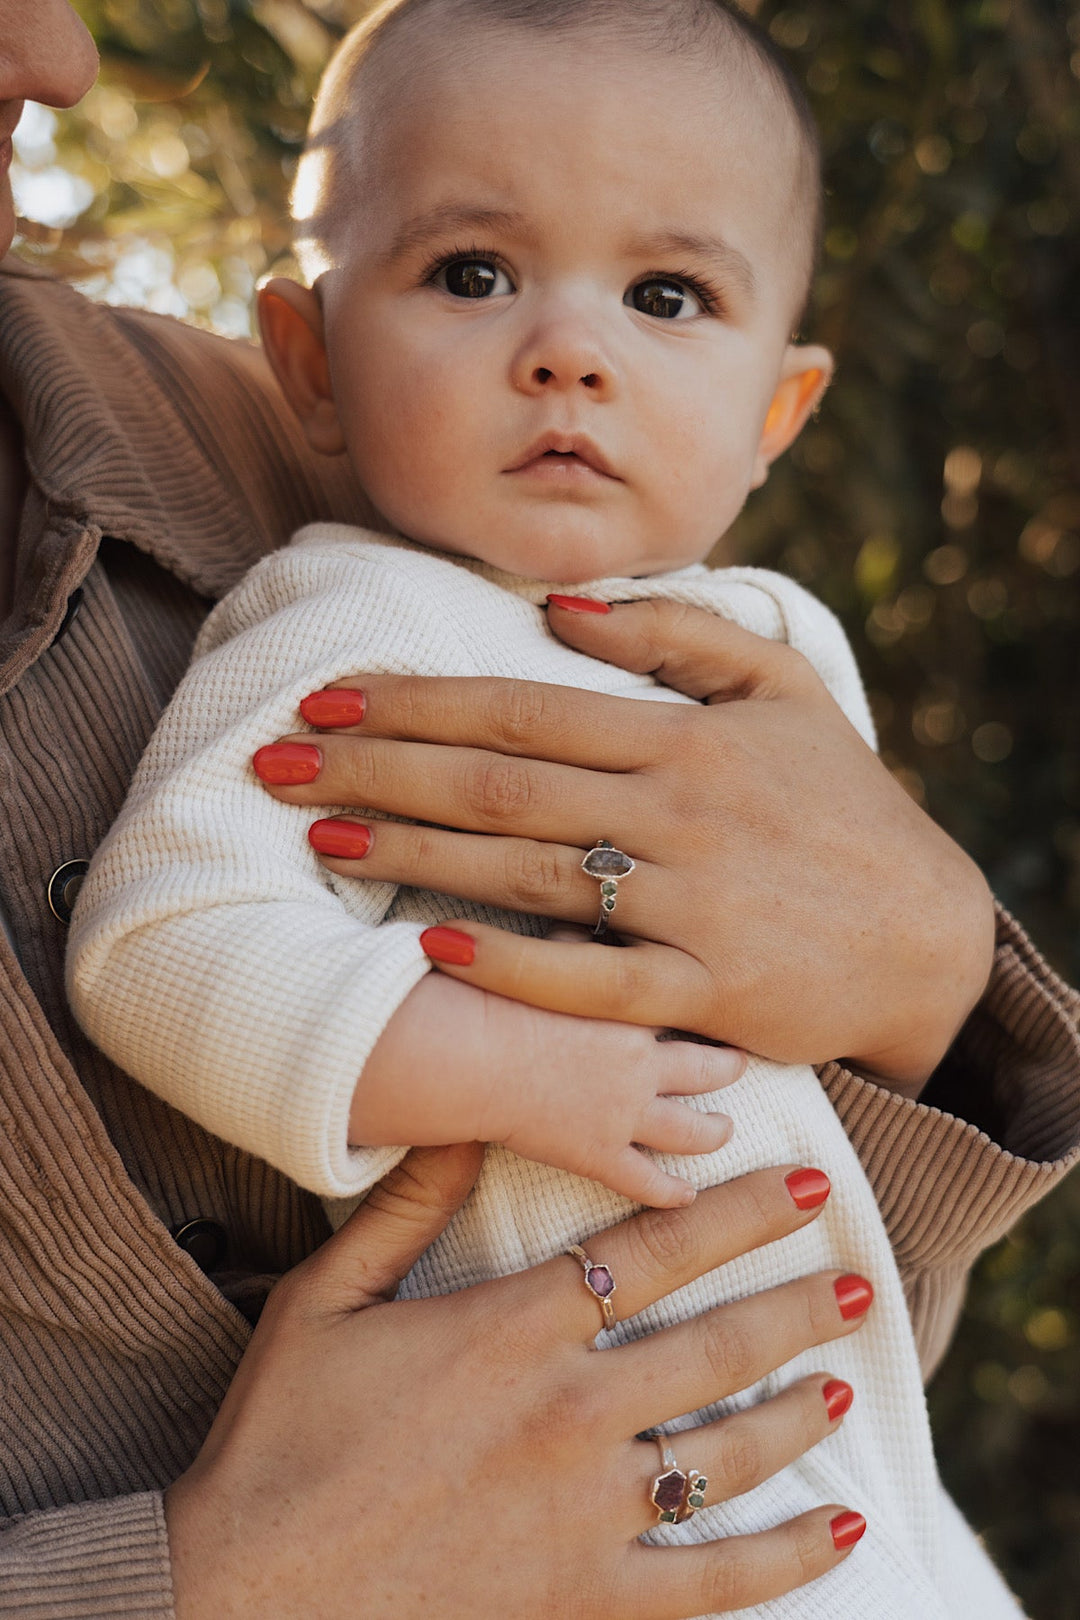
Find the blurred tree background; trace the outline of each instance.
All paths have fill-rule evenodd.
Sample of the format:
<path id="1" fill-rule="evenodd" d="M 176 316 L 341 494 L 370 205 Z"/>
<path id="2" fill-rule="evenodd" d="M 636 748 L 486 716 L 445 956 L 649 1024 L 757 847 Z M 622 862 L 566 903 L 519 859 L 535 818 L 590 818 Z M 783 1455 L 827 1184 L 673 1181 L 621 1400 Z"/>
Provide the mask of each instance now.
<path id="1" fill-rule="evenodd" d="M 804 77 L 824 131 L 830 197 L 824 255 L 809 331 L 837 352 L 839 376 L 821 414 L 739 521 L 741 555 L 791 572 L 835 607 L 850 633 L 871 690 L 886 759 L 908 789 L 975 855 L 998 893 L 1072 982 L 1080 981 L 1080 322 L 1080 5 L 1058 0 L 767 0 L 753 8 Z M 336 38 L 367 9 L 362 0 L 77 0 L 103 53 L 102 81 L 68 116 L 30 108 L 17 137 L 16 196 L 26 217 L 20 251 L 70 276 L 95 297 L 143 304 L 240 336 L 250 333 L 250 295 L 260 275 L 290 266 L 286 197 L 313 87 Z M 944 1476 L 1037 1620 L 1077 1620 L 1080 1596 L 1080 1178 L 1074 1178 L 982 1263 L 957 1342 L 931 1393 Z"/>

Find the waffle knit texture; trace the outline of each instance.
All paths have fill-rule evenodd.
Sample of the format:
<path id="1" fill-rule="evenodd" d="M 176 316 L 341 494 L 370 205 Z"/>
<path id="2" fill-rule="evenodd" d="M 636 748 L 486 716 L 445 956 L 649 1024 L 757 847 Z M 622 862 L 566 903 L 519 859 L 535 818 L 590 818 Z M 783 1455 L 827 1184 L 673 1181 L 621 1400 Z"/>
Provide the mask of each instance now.
<path id="1" fill-rule="evenodd" d="M 692 701 L 563 646 L 548 632 L 540 603 L 552 587 L 354 528 L 318 524 L 256 568 L 208 619 L 192 665 L 146 752 L 119 820 L 98 852 L 75 913 L 69 953 L 69 995 L 83 1026 L 120 1066 L 209 1129 L 264 1157 L 326 1198 L 338 1220 L 405 1149 L 349 1149 L 346 1124 L 358 1073 L 387 1021 L 428 966 L 417 941 L 423 928 L 450 915 L 477 917 L 536 933 L 537 921 L 378 882 L 336 879 L 322 869 L 304 839 L 312 810 L 269 799 L 246 764 L 261 740 L 290 730 L 302 696 L 352 672 L 511 676 L 660 701 Z M 818 1618 L 871 1613 L 883 1620 L 959 1617 L 976 1586 L 984 1620 L 1020 1613 L 961 1520 L 946 1513 L 933 1459 L 918 1362 L 900 1280 L 873 1193 L 814 1070 L 752 1058 L 742 1080 L 696 1105 L 731 1112 L 736 1136 L 725 1150 L 678 1161 L 678 1169 L 699 1188 L 779 1161 L 821 1166 L 839 1190 L 820 1219 L 793 1236 L 698 1280 L 613 1331 L 616 1343 L 815 1270 L 837 1268 L 874 1278 L 877 1302 L 865 1329 L 828 1348 L 828 1367 L 859 1390 L 858 1407 L 830 1440 L 747 1496 L 703 1511 L 687 1526 L 656 1533 L 658 1541 L 696 1540 L 762 1529 L 824 1502 L 859 1503 L 871 1526 L 858 1554 L 809 1588 L 761 1607 L 761 1615 Z M 446 1291 L 543 1261 L 624 1217 L 631 1207 L 617 1194 L 491 1146 L 474 1195 L 402 1286 L 406 1296 Z M 699 566 L 646 580 L 596 580 L 584 592 L 611 602 L 661 596 L 711 611 L 803 653 L 869 745 L 873 729 L 853 658 L 833 616 L 791 581 L 755 568 L 711 571 Z M 821 1352 L 807 1353 L 738 1398 L 686 1418 L 688 1426 L 765 1396 L 822 1364 Z"/>

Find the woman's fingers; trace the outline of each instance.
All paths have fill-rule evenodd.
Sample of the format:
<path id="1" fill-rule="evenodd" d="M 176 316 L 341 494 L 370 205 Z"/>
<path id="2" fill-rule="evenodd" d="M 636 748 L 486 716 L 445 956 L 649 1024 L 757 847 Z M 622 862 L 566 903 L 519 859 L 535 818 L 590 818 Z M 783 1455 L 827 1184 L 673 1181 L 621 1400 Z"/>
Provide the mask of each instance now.
<path id="1" fill-rule="evenodd" d="M 613 1597 L 611 1611 L 632 1620 L 689 1620 L 692 1616 L 725 1614 L 766 1603 L 820 1576 L 847 1557 L 856 1539 L 848 1510 L 840 1506 L 819 1508 L 770 1530 L 753 1535 L 731 1537 L 702 1545 L 671 1548 L 640 1546 L 631 1549 L 620 1573 L 621 1591 Z M 833 1529 L 838 1519 L 850 1538 L 838 1548 Z"/>
<path id="2" fill-rule="evenodd" d="M 628 771 L 647 766 L 655 751 L 654 727 L 664 719 L 654 711 L 662 709 L 675 720 L 673 706 L 644 700 L 641 728 L 634 727 L 634 714 L 641 702 L 547 683 L 488 677 L 426 677 L 364 674 L 334 683 L 327 693 L 349 688 L 363 694 L 352 710 L 363 715 L 351 728 L 356 735 L 483 749 L 599 770 Z M 340 702 L 319 693 L 303 701 L 302 713 L 317 729 L 349 715 Z"/>
<path id="3" fill-rule="evenodd" d="M 588 1239 L 584 1244 L 593 1260 L 609 1266 L 618 1286 L 617 1315 L 628 1318 L 707 1272 L 805 1226 L 817 1216 L 828 1197 L 829 1183 L 820 1171 L 790 1166 L 756 1171 L 699 1193 L 693 1205 L 683 1210 L 647 1210 Z M 519 1287 L 548 1316 L 554 1307 L 558 1330 L 571 1340 L 590 1344 L 597 1330 L 597 1302 L 574 1276 L 573 1261 L 561 1256 L 502 1285 Z M 655 1412 L 636 1423 L 626 1423 L 626 1433 L 663 1421 L 665 1415 Z M 682 1411 L 696 1410 L 703 1400 L 683 1407 Z"/>
<path id="4" fill-rule="evenodd" d="M 620 816 L 633 819 L 634 805 L 644 800 L 641 779 L 632 774 L 616 777 L 597 769 L 585 770 L 491 751 L 375 739 L 342 733 L 307 733 L 285 738 L 259 749 L 252 760 L 257 776 L 278 799 L 294 804 L 338 805 L 369 809 L 481 833 L 505 833 L 546 840 L 574 840 L 587 850 L 604 831 L 618 783 Z"/>
<path id="5" fill-rule="evenodd" d="M 718 1029 L 720 1013 L 716 1005 L 716 981 L 703 965 L 676 948 L 635 940 L 619 948 L 586 949 L 582 943 L 541 940 L 470 921 L 462 924 L 448 924 L 426 930 L 420 939 L 426 954 L 446 973 L 491 992 L 538 1007 L 583 1016 L 649 1025 Z"/>
<path id="6" fill-rule="evenodd" d="M 608 1352 L 618 1358 L 635 1433 L 746 1389 L 805 1350 L 843 1337 L 860 1328 L 874 1296 L 866 1280 L 837 1272 L 823 1272 L 715 1308 L 698 1317 Z M 667 1411 L 655 1411 L 659 1390 Z M 622 1299 L 620 1315 L 626 1314 Z"/>
<path id="7" fill-rule="evenodd" d="M 308 839 L 329 869 L 343 876 L 395 882 L 468 900 L 586 924 L 595 923 L 599 907 L 599 884 L 581 869 L 585 848 L 513 837 L 493 841 L 490 837 L 389 821 L 360 822 L 349 818 L 328 818 L 312 823 Z M 647 900 L 642 891 L 661 875 L 642 862 L 633 875 L 638 896 L 624 890 L 628 905 L 620 898 L 620 921 L 647 913 Z"/>
<path id="8" fill-rule="evenodd" d="M 809 682 L 822 686 L 808 662 L 782 642 L 772 641 L 703 610 L 674 602 L 653 599 L 616 606 L 609 615 L 575 613 L 553 606 L 549 610 L 549 625 L 562 640 L 581 651 L 630 671 L 654 675 L 662 683 L 695 698 L 713 703 L 758 696 L 767 697 Z"/>
<path id="9" fill-rule="evenodd" d="M 752 1490 L 788 1466 L 839 1426 L 854 1397 L 851 1386 L 826 1374 L 815 1374 L 788 1387 L 776 1396 L 743 1411 L 663 1439 L 673 1448 L 679 1467 L 687 1472 L 692 1468 L 708 1479 L 704 1492 L 706 1505 L 729 1500 Z M 643 1456 L 646 1489 L 642 1493 L 642 1511 L 635 1523 L 644 1529 L 656 1520 L 649 1514 L 648 1485 L 660 1470 L 657 1443 L 637 1441 L 632 1444 Z"/>

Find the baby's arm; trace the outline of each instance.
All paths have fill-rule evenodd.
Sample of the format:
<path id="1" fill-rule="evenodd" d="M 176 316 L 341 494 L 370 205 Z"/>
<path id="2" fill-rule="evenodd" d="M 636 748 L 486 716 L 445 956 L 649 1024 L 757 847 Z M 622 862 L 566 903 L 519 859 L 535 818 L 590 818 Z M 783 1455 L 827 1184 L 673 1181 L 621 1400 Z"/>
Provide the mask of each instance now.
<path id="1" fill-rule="evenodd" d="M 293 727 L 300 697 L 359 666 L 390 672 L 475 674 L 467 645 L 447 630 L 447 604 L 423 590 L 399 554 L 326 530 L 259 566 L 210 618 L 191 669 L 148 748 L 121 816 L 96 856 L 73 921 L 68 963 L 71 1004 L 92 1037 L 128 1072 L 212 1131 L 277 1165 L 310 1189 L 335 1198 L 363 1193 L 413 1142 L 494 1138 L 564 1165 L 610 1175 L 613 1187 L 660 1201 L 678 1201 L 679 1189 L 630 1146 L 638 1138 L 659 1145 L 715 1146 L 716 1122 L 658 1094 L 707 1090 L 729 1078 L 732 1059 L 688 1050 L 679 1059 L 644 1032 L 554 1015 L 545 1041 L 540 1014 L 479 992 L 462 993 L 453 1007 L 436 1001 L 446 990 L 420 989 L 430 966 L 419 944 L 420 922 L 383 920 L 396 891 L 390 883 L 334 881 L 319 866 L 305 839 L 311 812 L 274 801 L 259 788 L 248 762 L 259 745 Z"/>

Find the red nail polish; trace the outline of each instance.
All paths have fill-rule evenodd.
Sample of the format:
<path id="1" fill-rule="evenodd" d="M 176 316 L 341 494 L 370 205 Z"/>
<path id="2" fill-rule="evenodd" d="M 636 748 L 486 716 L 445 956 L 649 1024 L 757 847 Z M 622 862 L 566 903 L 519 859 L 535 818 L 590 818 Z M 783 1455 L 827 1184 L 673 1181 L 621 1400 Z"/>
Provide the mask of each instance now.
<path id="1" fill-rule="evenodd" d="M 835 1547 L 839 1550 L 847 1548 L 860 1540 L 866 1529 L 866 1520 L 860 1513 L 849 1511 L 838 1515 L 830 1521 L 830 1529 Z"/>
<path id="2" fill-rule="evenodd" d="M 865 1279 L 855 1274 L 848 1274 L 838 1279 L 833 1286 L 841 1315 L 846 1321 L 865 1314 L 874 1298 L 873 1286 Z"/>
<path id="3" fill-rule="evenodd" d="M 579 597 L 556 594 L 549 594 L 546 599 L 548 603 L 566 611 L 577 613 L 607 614 L 611 612 L 610 605 L 602 601 Z"/>
<path id="4" fill-rule="evenodd" d="M 784 1180 L 793 1201 L 798 1209 L 805 1210 L 817 1207 L 826 1201 L 831 1190 L 831 1184 L 827 1175 L 818 1169 L 808 1168 L 791 1172 Z"/>
<path id="5" fill-rule="evenodd" d="M 366 696 L 363 691 L 349 689 L 329 689 L 309 694 L 300 702 L 300 712 L 308 723 L 318 728 L 329 728 L 350 726 L 362 723 L 366 712 Z"/>
<path id="6" fill-rule="evenodd" d="M 472 965 L 475 953 L 475 940 L 463 932 L 444 926 L 427 928 L 420 936 L 421 946 L 427 956 L 433 960 L 453 965 L 468 966 Z"/>
<path id="7" fill-rule="evenodd" d="M 368 853 L 373 838 L 370 827 L 358 822 L 339 819 L 324 819 L 315 822 L 308 828 L 308 840 L 313 849 L 320 854 L 348 860 L 361 860 Z"/>
<path id="8" fill-rule="evenodd" d="M 280 743 L 261 747 L 253 757 L 253 768 L 262 781 L 272 785 L 299 785 L 314 781 L 320 773 L 322 762 L 321 751 L 312 744 Z"/>
<path id="9" fill-rule="evenodd" d="M 830 1421 L 834 1422 L 846 1413 L 852 1405 L 854 1393 L 852 1386 L 840 1379 L 831 1379 L 821 1388 Z"/>

